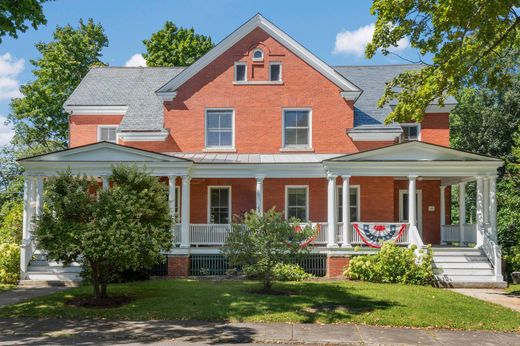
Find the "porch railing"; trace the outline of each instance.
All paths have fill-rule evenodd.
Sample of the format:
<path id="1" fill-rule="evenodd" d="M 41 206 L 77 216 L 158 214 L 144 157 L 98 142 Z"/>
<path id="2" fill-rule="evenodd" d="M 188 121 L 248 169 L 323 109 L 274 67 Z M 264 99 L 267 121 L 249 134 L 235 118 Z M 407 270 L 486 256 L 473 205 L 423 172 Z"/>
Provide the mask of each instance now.
<path id="1" fill-rule="evenodd" d="M 460 243 L 461 246 L 470 243 L 476 243 L 477 228 L 475 224 L 466 224 L 462 225 L 462 240 L 461 237 L 461 226 L 458 224 L 452 224 L 450 225 L 443 225 L 441 228 L 441 244 L 456 243 Z"/>

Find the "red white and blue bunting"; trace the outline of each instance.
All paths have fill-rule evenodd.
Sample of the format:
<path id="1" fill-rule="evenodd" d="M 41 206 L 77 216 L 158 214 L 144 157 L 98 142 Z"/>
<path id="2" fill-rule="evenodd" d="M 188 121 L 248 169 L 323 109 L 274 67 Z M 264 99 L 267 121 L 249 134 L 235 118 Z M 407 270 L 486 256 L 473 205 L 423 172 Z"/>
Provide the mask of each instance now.
<path id="1" fill-rule="evenodd" d="M 388 241 L 397 241 L 401 237 L 404 232 L 406 228 L 406 224 L 369 224 L 353 223 L 352 225 L 363 241 L 367 246 L 374 248 L 380 248 L 383 242 Z"/>

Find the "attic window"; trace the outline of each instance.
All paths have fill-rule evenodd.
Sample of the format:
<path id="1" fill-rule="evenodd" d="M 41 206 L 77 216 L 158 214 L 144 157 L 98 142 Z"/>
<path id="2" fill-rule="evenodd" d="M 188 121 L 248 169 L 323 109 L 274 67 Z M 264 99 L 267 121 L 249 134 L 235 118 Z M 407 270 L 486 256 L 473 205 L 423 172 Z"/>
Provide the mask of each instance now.
<path id="1" fill-rule="evenodd" d="M 263 61 L 264 59 L 264 54 L 262 50 L 260 49 L 255 49 L 253 52 L 253 61 Z"/>
<path id="2" fill-rule="evenodd" d="M 403 130 L 402 140 L 403 142 L 420 140 L 420 125 L 415 123 L 410 123 L 406 124 L 400 124 Z"/>

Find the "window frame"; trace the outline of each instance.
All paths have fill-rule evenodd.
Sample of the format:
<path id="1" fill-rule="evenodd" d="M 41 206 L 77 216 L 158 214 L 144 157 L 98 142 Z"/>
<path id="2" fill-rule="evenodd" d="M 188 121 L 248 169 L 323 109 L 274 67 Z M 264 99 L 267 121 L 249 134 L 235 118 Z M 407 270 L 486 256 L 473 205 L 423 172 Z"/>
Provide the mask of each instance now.
<path id="1" fill-rule="evenodd" d="M 304 188 L 306 191 L 306 197 L 305 216 L 305 220 L 301 220 L 302 224 L 309 221 L 309 202 L 310 198 L 309 193 L 309 185 L 285 185 L 285 202 L 284 200 L 285 208 L 285 219 L 289 221 L 288 212 L 289 207 L 288 202 L 289 190 L 292 188 Z"/>
<path id="2" fill-rule="evenodd" d="M 312 150 L 312 108 L 301 107 L 303 108 L 282 108 L 282 149 L 305 150 Z M 287 145 L 285 142 L 285 111 L 307 111 L 309 119 L 308 120 L 308 145 Z"/>
<path id="3" fill-rule="evenodd" d="M 399 124 L 403 130 L 402 138 L 402 142 L 411 141 L 421 141 L 421 124 L 419 123 L 412 122 L 410 123 L 401 123 Z M 405 139 L 404 134 L 404 129 L 405 127 L 409 128 L 412 127 L 416 127 L 417 129 L 417 137 L 418 138 L 409 140 L 410 139 Z"/>
<path id="4" fill-rule="evenodd" d="M 351 189 L 355 189 L 357 190 L 356 195 L 356 208 L 357 206 L 356 215 L 357 221 L 354 222 L 360 222 L 361 218 L 361 214 L 360 193 L 360 185 L 350 185 L 349 188 Z M 341 202 L 340 195 L 340 191 L 342 194 L 342 186 L 337 186 L 338 191 L 336 195 L 337 201 L 336 206 L 337 204 L 337 216 L 338 222 L 344 222 L 339 220 L 342 213 L 340 209 L 340 200 Z M 353 221 L 348 221 L 351 222 Z"/>
<path id="5" fill-rule="evenodd" d="M 209 151 L 214 150 L 218 151 L 219 150 L 235 150 L 235 112 L 234 108 L 205 108 L 204 113 L 205 114 L 204 119 L 204 135 L 205 141 L 204 150 Z M 232 121 L 232 137 L 231 135 L 232 141 L 231 146 L 211 146 L 213 147 L 208 146 L 208 130 L 207 126 L 208 122 L 208 111 L 231 111 Z"/>
<path id="6" fill-rule="evenodd" d="M 232 186 L 230 185 L 208 185 L 207 188 L 207 223 L 210 224 L 215 225 L 213 224 L 218 225 L 217 223 L 212 223 L 211 220 L 211 190 L 214 189 L 228 189 L 229 193 L 228 204 L 228 218 L 229 224 L 233 223 L 232 222 Z"/>
<path id="7" fill-rule="evenodd" d="M 268 80 L 271 82 L 283 82 L 282 73 L 282 62 L 276 61 L 274 61 L 269 63 L 269 67 L 268 72 L 269 72 L 269 76 Z M 277 80 L 272 80 L 271 77 L 271 67 L 274 65 L 278 65 L 279 67 L 279 79 Z"/>
<path id="8" fill-rule="evenodd" d="M 264 60 L 264 53 L 262 49 L 261 48 L 257 48 L 253 50 L 251 57 L 252 57 L 252 61 L 257 62 L 265 61 Z M 258 52 L 262 53 L 260 58 L 255 58 L 255 54 Z"/>
<path id="9" fill-rule="evenodd" d="M 115 142 L 109 141 L 106 142 L 114 143 L 118 144 L 119 142 L 119 138 L 117 134 L 117 129 L 119 125 L 109 124 L 106 125 L 97 125 L 97 143 L 102 142 L 101 137 L 101 130 L 104 129 L 110 129 L 115 128 L 116 132 L 116 138 Z"/>
<path id="10" fill-rule="evenodd" d="M 239 61 L 234 63 L 234 82 L 246 82 L 248 81 L 247 70 L 247 63 L 245 62 Z M 244 74 L 244 80 L 238 80 L 237 77 L 237 66 L 244 66 L 245 71 Z"/>

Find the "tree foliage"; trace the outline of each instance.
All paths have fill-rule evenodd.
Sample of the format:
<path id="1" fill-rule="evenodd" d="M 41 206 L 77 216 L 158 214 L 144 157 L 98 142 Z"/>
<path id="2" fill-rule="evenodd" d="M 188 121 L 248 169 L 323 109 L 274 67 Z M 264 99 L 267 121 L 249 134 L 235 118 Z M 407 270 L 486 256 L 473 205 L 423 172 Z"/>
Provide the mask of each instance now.
<path id="1" fill-rule="evenodd" d="M 32 28 L 36 29 L 40 25 L 45 25 L 47 21 L 43 13 L 42 4 L 49 0 L 9 0 L 0 2 L 0 44 L 2 41 L 1 37 L 8 35 L 14 38 L 18 38 L 18 32 L 25 32 L 29 27 L 28 22 Z"/>
<path id="2" fill-rule="evenodd" d="M 223 248 L 223 252 L 227 257 L 231 266 L 248 266 L 253 269 L 263 281 L 263 290 L 271 291 L 274 278 L 274 269 L 277 264 L 291 262 L 298 255 L 308 252 L 308 246 L 301 246 L 313 236 L 313 230 L 309 227 L 294 226 L 300 222 L 296 219 L 288 221 L 284 219 L 283 215 L 272 208 L 260 216 L 253 210 L 244 214 L 242 219 L 232 225 L 232 229 Z"/>
<path id="3" fill-rule="evenodd" d="M 143 40 L 146 50 L 143 56 L 147 63 L 147 66 L 156 67 L 185 66 L 189 66 L 211 49 L 214 45 L 209 36 L 196 34 L 193 28 L 189 29 L 178 27 L 171 21 L 167 21 L 162 29 L 155 33 L 148 40 Z"/>
<path id="4" fill-rule="evenodd" d="M 107 285 L 113 277 L 125 270 L 136 270 L 150 267 L 161 259 L 160 252 L 170 249 L 172 242 L 172 231 L 173 221 L 169 212 L 166 187 L 155 178 L 135 167 L 119 166 L 114 168 L 110 178 L 113 183 L 113 188 L 100 190 L 97 184 L 93 183 L 82 177 L 72 175 L 70 171 L 62 173 L 57 177 L 50 180 L 46 188 L 44 198 L 44 209 L 37 221 L 35 236 L 40 248 L 47 252 L 49 259 L 61 261 L 66 264 L 76 261 L 81 262 L 89 274 L 96 298 L 105 298 Z"/>
<path id="5" fill-rule="evenodd" d="M 413 120 L 420 121 L 428 104 L 437 99 L 442 105 L 449 94 L 455 96 L 465 85 L 484 85 L 493 89 L 502 89 L 509 84 L 511 77 L 518 72 L 518 64 L 506 68 L 498 62 L 520 46 L 520 21 L 518 13 L 519 0 L 504 0 L 500 1 L 474 0 L 441 1 L 436 0 L 374 0 L 371 10 L 372 14 L 378 16 L 372 41 L 366 48 L 366 54 L 370 59 L 379 49 L 385 55 L 390 54 L 391 49 L 402 39 L 408 37 L 411 47 L 418 49 L 420 61 L 424 63 L 422 57 L 432 55 L 432 64 L 425 63 L 424 69 L 402 73 L 387 85 L 384 94 L 378 104 L 382 105 L 397 99 L 398 103 L 387 120 L 403 122 Z"/>

